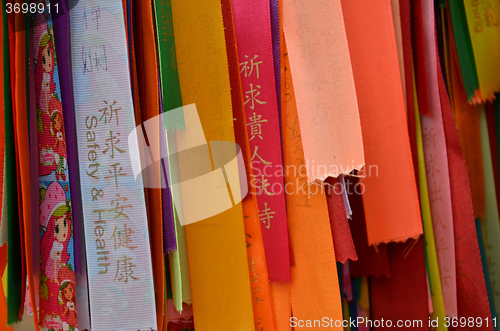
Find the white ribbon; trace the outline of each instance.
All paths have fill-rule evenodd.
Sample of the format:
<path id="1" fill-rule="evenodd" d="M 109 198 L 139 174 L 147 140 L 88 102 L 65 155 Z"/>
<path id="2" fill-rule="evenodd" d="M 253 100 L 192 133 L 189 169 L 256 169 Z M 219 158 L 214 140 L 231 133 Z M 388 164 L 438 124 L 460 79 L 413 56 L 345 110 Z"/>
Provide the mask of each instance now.
<path id="1" fill-rule="evenodd" d="M 117 330 L 157 330 L 151 256 L 143 185 L 141 180 L 134 179 L 131 159 L 139 161 L 139 155 L 131 155 L 129 133 L 136 127 L 131 91 L 122 0 L 80 0 L 70 12 L 71 30 L 72 73 L 73 77 L 77 135 L 79 154 L 81 189 L 84 222 L 91 322 L 92 329 L 100 331 Z"/>

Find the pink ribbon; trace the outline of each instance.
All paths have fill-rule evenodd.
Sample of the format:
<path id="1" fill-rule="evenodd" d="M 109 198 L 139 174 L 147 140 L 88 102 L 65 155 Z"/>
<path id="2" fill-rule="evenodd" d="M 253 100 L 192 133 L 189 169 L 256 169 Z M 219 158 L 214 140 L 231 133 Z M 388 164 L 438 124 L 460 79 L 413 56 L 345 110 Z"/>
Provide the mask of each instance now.
<path id="1" fill-rule="evenodd" d="M 274 74 L 269 1 L 259 0 L 251 3 L 240 0 L 233 0 L 233 11 L 242 86 L 254 176 L 251 184 L 255 186 L 258 204 L 269 275 L 270 281 L 290 283 L 290 259 L 287 222 L 286 215 L 285 192 L 279 118 Z"/>

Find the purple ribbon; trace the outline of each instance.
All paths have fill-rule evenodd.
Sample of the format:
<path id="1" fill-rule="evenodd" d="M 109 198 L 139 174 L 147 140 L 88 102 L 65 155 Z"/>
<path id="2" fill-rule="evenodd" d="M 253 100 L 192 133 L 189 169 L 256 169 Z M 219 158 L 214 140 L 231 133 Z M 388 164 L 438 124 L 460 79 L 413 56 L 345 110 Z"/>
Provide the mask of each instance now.
<path id="1" fill-rule="evenodd" d="M 280 40 L 279 17 L 279 4 L 278 0 L 270 0 L 271 28 L 272 40 L 273 56 L 274 70 L 275 80 L 276 92 L 278 107 L 279 118 L 281 119 L 281 59 Z M 280 128 L 281 131 L 281 125 Z"/>
<path id="2" fill-rule="evenodd" d="M 162 209 L 164 232 L 164 248 L 165 254 L 177 249 L 177 244 L 176 240 L 174 212 L 173 208 L 171 191 L 170 190 L 168 176 L 169 176 L 168 153 L 166 143 L 166 137 L 163 122 L 163 108 L 161 88 L 161 80 L 158 76 L 159 85 L 160 107 L 160 147 L 161 151 L 160 155 L 164 155 L 165 157 L 161 159 L 163 185 L 162 192 Z"/>
<path id="3" fill-rule="evenodd" d="M 73 102 L 73 94 L 70 64 L 70 56 L 69 15 L 67 1 L 61 0 L 55 0 L 59 5 L 59 10 L 58 15 L 54 15 L 53 21 L 55 45 L 57 57 L 60 86 L 62 97 L 64 123 L 66 135 L 67 153 L 67 158 L 69 177 L 72 212 L 73 232 L 73 237 L 75 272 L 81 273 L 80 240 L 80 221 L 82 218 L 82 212 L 80 192 L 78 153 L 76 138 L 75 120 Z"/>

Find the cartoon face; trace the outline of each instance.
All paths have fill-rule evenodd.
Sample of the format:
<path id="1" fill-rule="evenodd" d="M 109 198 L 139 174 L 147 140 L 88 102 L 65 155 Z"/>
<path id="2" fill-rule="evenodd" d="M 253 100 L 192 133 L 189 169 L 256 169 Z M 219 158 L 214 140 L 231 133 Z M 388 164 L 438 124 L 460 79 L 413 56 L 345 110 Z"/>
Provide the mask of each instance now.
<path id="1" fill-rule="evenodd" d="M 62 128 L 62 124 L 60 116 L 55 116 L 54 120 L 53 121 L 53 127 L 54 131 L 59 132 L 60 132 Z"/>
<path id="2" fill-rule="evenodd" d="M 63 291 L 63 294 L 67 301 L 72 301 L 73 297 L 74 297 L 73 292 L 73 286 L 71 284 L 67 284 L 69 285 L 65 287 Z"/>
<path id="3" fill-rule="evenodd" d="M 67 239 L 68 233 L 68 224 L 67 220 L 66 215 L 63 215 L 63 216 L 56 219 L 55 221 L 54 236 L 58 241 L 62 243 L 66 241 L 68 238 Z"/>
<path id="4" fill-rule="evenodd" d="M 42 64 L 45 72 L 52 72 L 53 66 L 53 53 L 52 55 L 53 50 L 49 46 L 48 44 L 43 50 L 42 57 Z"/>

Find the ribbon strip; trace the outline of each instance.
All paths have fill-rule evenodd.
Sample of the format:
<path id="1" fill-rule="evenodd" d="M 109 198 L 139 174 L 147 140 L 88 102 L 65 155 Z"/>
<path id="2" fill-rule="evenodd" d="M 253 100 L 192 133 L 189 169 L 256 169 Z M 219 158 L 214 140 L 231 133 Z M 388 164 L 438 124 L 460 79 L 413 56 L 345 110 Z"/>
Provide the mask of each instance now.
<path id="1" fill-rule="evenodd" d="M 325 182 L 326 198 L 328 209 L 332 236 L 335 252 L 337 262 L 345 263 L 349 259 L 355 262 L 358 258 L 352 237 L 348 219 L 346 215 L 344 203 L 342 197 L 342 191 L 345 191 L 345 186 L 340 185 L 339 180 L 334 178 L 328 178 Z"/>
<path id="2" fill-rule="evenodd" d="M 78 152 L 75 132 L 75 119 L 73 105 L 73 92 L 71 78 L 70 60 L 69 19 L 69 8 L 66 8 L 66 2 L 62 0 L 56 0 L 55 3 L 57 3 L 61 11 L 53 22 L 55 46 L 55 50 L 58 55 L 58 69 L 62 102 L 66 143 L 67 160 L 67 168 L 73 170 L 69 172 L 69 184 L 71 188 L 71 213 L 73 228 L 73 236 L 75 251 L 74 262 L 74 271 L 81 274 L 80 248 L 81 207 L 81 202 L 79 197 L 80 187 L 78 176 L 79 172 L 78 161 Z"/>
<path id="3" fill-rule="evenodd" d="M 290 256 L 283 172 L 283 167 L 281 150 L 280 123 L 278 112 L 273 67 L 271 28 L 269 18 L 269 0 L 260 0 L 251 4 L 239 0 L 233 0 L 233 11 L 241 77 L 244 99 L 252 165 L 254 172 L 254 176 L 251 180 L 251 185 L 255 186 L 268 269 L 270 281 L 290 283 Z M 247 15 L 251 9 L 253 15 Z"/>
<path id="4" fill-rule="evenodd" d="M 461 77 L 459 60 L 457 52 L 455 49 L 455 40 L 451 31 L 449 33 L 451 60 L 451 76 L 452 80 L 451 87 L 456 124 L 468 171 L 472 197 L 475 218 L 480 218 L 485 216 L 485 189 L 483 160 L 482 156 L 480 138 L 479 117 L 477 107 L 470 104 L 467 99 L 467 95 L 462 80 L 462 76 L 465 77 L 463 67 Z"/>
<path id="5" fill-rule="evenodd" d="M 182 98 L 179 80 L 177 59 L 176 57 L 174 32 L 171 3 L 160 0 L 155 0 L 155 5 L 159 56 L 161 87 L 162 95 L 161 99 L 163 112 L 167 112 L 182 106 Z M 177 212 L 173 210 L 173 220 L 169 220 L 170 214 L 164 216 L 164 220 L 165 238 L 174 243 L 168 245 L 167 250 L 170 249 L 169 258 L 172 286 L 174 304 L 178 311 L 182 311 L 183 302 L 191 303 L 191 292 L 189 278 L 189 268 L 187 258 L 187 251 L 184 227 L 180 225 Z M 163 121 L 162 128 L 173 130 L 185 128 L 184 119 L 181 117 L 172 121 Z M 170 164 L 170 162 L 176 162 L 170 158 L 161 160 L 163 162 L 167 161 L 165 175 L 169 176 L 170 180 L 179 175 L 173 173 L 179 166 Z M 162 132 L 165 137 L 170 137 L 171 141 L 168 142 L 161 137 L 162 142 L 165 140 L 167 151 L 173 147 L 168 145 L 176 145 L 175 134 Z M 170 202 L 177 210 L 182 209 L 182 201 L 179 199 L 175 200 L 169 187 L 164 190 L 169 190 L 171 195 Z"/>
<path id="6" fill-rule="evenodd" d="M 15 167 L 17 182 L 16 187 L 11 189 L 18 192 L 16 198 L 18 201 L 17 207 L 18 219 L 13 218 L 9 228 L 14 227 L 9 234 L 9 239 L 12 234 L 18 237 L 12 240 L 13 245 L 12 249 L 17 250 L 14 256 L 8 259 L 10 265 L 15 268 L 13 272 L 9 267 L 9 276 L 8 284 L 13 287 L 8 291 L 7 299 L 11 304 L 9 307 L 10 323 L 16 322 L 22 319 L 26 287 L 26 264 L 24 235 L 24 227 L 25 213 L 27 213 L 26 217 L 30 218 L 29 204 L 25 205 L 23 202 L 27 197 L 27 192 L 29 192 L 29 183 L 26 187 L 26 178 L 21 176 L 21 168 L 24 168 L 24 176 L 27 174 L 24 162 L 24 151 L 20 150 L 21 141 L 25 147 L 29 144 L 25 139 L 23 129 L 27 129 L 26 110 L 26 70 L 25 17 L 22 15 L 17 15 L 11 14 L 13 20 L 9 30 L 10 36 L 9 40 L 12 53 L 11 60 L 11 75 L 13 110 L 13 135 L 12 140 L 15 147 Z M 14 262 L 12 258 L 16 258 L 19 260 Z"/>
<path id="7" fill-rule="evenodd" d="M 195 327 L 196 331 L 221 330 L 253 330 L 254 326 L 247 259 L 243 216 L 240 204 L 220 214 L 197 223 L 186 225 L 186 238 L 187 242 Z M 183 102 L 187 104 L 196 103 L 207 141 L 219 141 L 234 142 L 233 118 L 231 108 L 230 86 L 220 1 L 214 0 L 201 2 L 192 0 L 173 0 L 172 5 L 176 51 L 179 68 L 179 76 Z M 220 311 L 225 313 L 224 318 L 220 318 Z"/>
<path id="8" fill-rule="evenodd" d="M 146 176 L 144 180 L 147 185 L 146 192 L 147 208 L 150 231 L 151 245 L 156 306 L 158 329 L 162 329 L 164 305 L 164 290 L 163 286 L 165 277 L 164 268 L 163 231 L 162 198 L 162 193 L 161 188 L 157 188 L 156 183 L 161 183 L 163 174 L 161 163 L 159 162 L 148 167 L 146 171 Z M 139 87 L 145 92 L 141 96 L 141 100 L 145 106 L 141 108 L 141 118 L 143 122 L 156 117 L 160 114 L 159 109 L 159 77 L 157 61 L 155 30 L 153 19 L 153 10 L 151 1 L 141 2 L 140 11 L 142 27 L 142 47 L 144 59 L 144 73 L 143 80 L 139 80 Z M 153 131 L 154 135 L 148 134 L 148 138 L 149 148 L 159 152 L 160 148 L 159 132 L 160 128 L 159 123 L 155 122 L 155 126 L 151 125 L 147 128 L 149 133 Z M 146 135 L 144 124 L 143 130 Z"/>
<path id="9" fill-rule="evenodd" d="M 474 221 L 474 216 L 467 169 L 454 119 L 443 76 L 439 70 L 438 74 L 439 88 L 442 110 L 442 116 L 446 141 L 449 168 L 453 214 L 455 244 L 457 273 L 457 317 L 491 318 L 491 314 L 483 270 Z M 482 325 L 480 330 L 493 330 L 493 326 Z"/>
<path id="10" fill-rule="evenodd" d="M 425 60 L 427 72 L 427 83 L 429 103 L 429 110 L 432 116 L 421 116 L 423 146 L 430 207 L 435 238 L 439 269 L 442 286 L 446 315 L 450 317 L 457 317 L 457 301 L 455 255 L 455 246 L 450 244 L 454 242 L 454 236 L 450 181 L 448 169 L 447 149 L 445 139 L 438 84 L 438 62 L 436 42 L 436 32 L 434 6 L 434 0 L 423 0 L 422 4 L 423 10 L 423 26 L 425 50 Z"/>
<path id="11" fill-rule="evenodd" d="M 22 273 L 21 266 L 23 259 L 20 253 L 20 241 L 18 205 L 17 190 L 18 184 L 16 172 L 16 159 L 14 121 L 14 113 L 13 92 L 14 86 L 13 82 L 14 70 L 14 65 L 13 61 L 15 53 L 11 57 L 9 50 L 14 48 L 14 36 L 12 24 L 8 23 L 6 11 L 2 11 L 3 19 L 3 39 L 4 97 L 4 104 L 5 110 L 4 114 L 5 128 L 5 183 L 4 190 L 7 194 L 4 198 L 5 203 L 2 208 L 5 213 L 6 217 L 4 221 L 7 226 L 7 260 L 8 262 L 6 271 L 7 277 L 6 301 L 8 310 L 7 319 L 8 325 L 17 322 L 19 318 L 19 313 L 22 287 L 26 285 L 22 280 Z M 13 15 L 8 19 L 14 19 Z"/>
<path id="12" fill-rule="evenodd" d="M 129 145 L 126 144 L 127 136 L 135 127 L 134 113 L 131 92 L 123 10 L 121 0 L 107 0 L 96 3 L 89 0 L 82 0 L 70 11 L 71 27 L 71 46 L 77 138 L 79 150 L 81 193 L 85 227 L 86 249 L 90 310 L 92 328 L 98 330 L 148 330 L 157 328 L 149 239 L 142 177 L 136 181 L 132 174 L 132 163 L 139 163 L 139 155 L 131 154 L 132 150 L 137 150 L 137 138 L 129 135 Z M 123 303 L 117 306 L 116 302 Z"/>
<path id="13" fill-rule="evenodd" d="M 340 174 L 348 174 L 353 170 L 359 170 L 365 164 L 359 113 L 351 63 L 344 25 L 344 20 L 340 0 L 326 2 L 318 0 L 308 2 L 285 0 L 283 6 L 284 28 L 286 41 L 295 88 L 299 120 L 303 137 L 304 152 L 308 181 L 312 182 L 316 179 L 324 180 L 329 176 L 336 177 Z"/>
<path id="14" fill-rule="evenodd" d="M 160 96 L 160 110 L 163 112 L 182 106 L 182 101 L 180 91 L 179 79 L 177 69 L 177 62 L 175 56 L 175 43 L 174 39 L 171 7 L 171 3 L 166 3 L 162 0 L 154 0 L 155 7 L 158 56 L 160 79 L 160 87 L 161 91 Z M 170 189 L 167 184 L 164 192 L 162 201 L 164 206 L 163 210 L 164 226 L 164 248 L 166 253 L 177 249 L 173 204 Z M 165 143 L 166 148 L 166 141 L 160 137 L 161 141 Z M 164 166 L 168 167 L 168 163 Z M 163 201 L 168 199 L 170 201 Z"/>
<path id="15" fill-rule="evenodd" d="M 387 249 L 385 244 L 373 245 L 368 244 L 367 232 L 365 218 L 362 195 L 356 193 L 356 189 L 359 192 L 363 187 L 357 178 L 349 178 L 348 182 L 350 187 L 354 187 L 354 192 L 349 192 L 349 199 L 353 212 L 352 219 L 349 224 L 358 259 L 355 261 L 349 261 L 350 276 L 355 277 L 363 276 L 367 277 L 371 276 L 378 277 L 382 276 L 391 277 L 391 273 L 388 258 Z"/>
<path id="16" fill-rule="evenodd" d="M 390 4 L 388 1 L 378 1 L 375 7 L 372 1 L 363 0 L 359 1 L 343 1 L 342 3 L 358 98 L 366 160 L 366 166 L 360 174 L 366 176 L 361 181 L 364 188 L 363 198 L 369 245 L 394 241 L 404 241 L 410 238 L 416 239 L 422 232 L 419 204 L 414 174 L 412 170 L 412 162 L 400 76 L 398 66 L 393 65 L 398 62 Z M 398 194 L 394 194 L 394 188 L 398 188 Z M 372 84 L 377 80 L 379 84 Z"/>
<path id="17" fill-rule="evenodd" d="M 298 117 L 291 71 L 288 61 L 288 56 L 284 56 L 287 101 L 282 113 L 283 137 L 283 143 L 286 169 L 292 168 L 297 170 L 286 174 L 286 187 L 291 187 L 292 193 L 287 196 L 287 210 L 289 218 L 291 240 L 294 248 L 295 265 L 292 269 L 292 282 L 290 286 L 293 316 L 300 320 L 319 320 L 326 316 L 334 320 L 342 320 L 342 304 L 337 275 L 335 251 L 334 251 L 324 185 L 317 183 L 308 184 L 307 174 L 301 166 L 305 163 L 302 142 L 302 135 Z M 335 323 L 335 328 L 331 324 L 329 329 L 343 329 Z"/>
<path id="18" fill-rule="evenodd" d="M 379 320 L 383 318 L 394 322 L 398 320 L 421 320 L 422 324 L 419 330 L 429 330 L 428 300 L 427 279 L 425 265 L 424 240 L 420 237 L 417 242 L 397 243 L 390 243 L 387 247 L 389 262 L 391 266 L 391 277 L 387 277 L 383 276 L 378 278 L 371 277 L 371 311 L 373 320 Z M 408 327 L 409 330 L 415 330 L 415 327 Z"/>
<path id="19" fill-rule="evenodd" d="M 473 1 L 475 0 L 467 0 L 462 2 L 465 8 L 470 39 L 473 50 L 480 91 L 480 97 L 482 101 L 491 101 L 495 98 L 494 93 L 500 91 L 500 65 L 497 59 L 500 58 L 500 26 L 500 2 L 493 0 Z"/>
<path id="20" fill-rule="evenodd" d="M 452 29 L 449 30 L 450 42 L 453 34 L 454 36 L 454 41 L 450 43 L 450 50 L 457 53 L 462 77 L 462 82 L 466 91 L 466 98 L 469 100 L 473 100 L 477 90 L 479 89 L 479 82 L 471 43 L 469 29 L 468 31 L 466 20 L 467 20 L 466 15 L 464 1 L 457 1 L 449 0 L 447 3 L 450 10 L 450 16 L 452 25 Z"/>
<path id="21" fill-rule="evenodd" d="M 39 225 L 43 230 L 43 234 L 40 240 L 40 325 L 48 329 L 58 326 L 78 328 L 76 308 L 76 292 L 73 230 L 73 214 L 67 157 L 68 159 L 65 131 L 61 88 L 56 60 L 56 44 L 52 31 L 52 16 L 49 12 L 44 14 L 39 13 L 35 16 L 33 32 L 34 55 L 36 59 L 35 66 L 35 80 L 37 119 L 38 148 L 40 205 Z M 69 57 L 65 58 L 62 63 L 68 65 Z M 61 56 L 68 56 L 67 52 Z"/>
<path id="22" fill-rule="evenodd" d="M 447 330 L 444 319 L 446 317 L 443 298 L 441 281 L 439 273 L 439 269 L 436 250 L 433 227 L 430 208 L 429 197 L 425 164 L 425 159 L 423 149 L 422 134 L 420 118 L 421 116 L 418 111 L 418 101 L 415 95 L 415 117 L 417 139 L 419 174 L 420 183 L 419 187 L 420 191 L 420 199 L 424 229 L 425 248 L 427 259 L 430 288 L 432 289 L 432 302 L 433 310 L 431 314 L 432 319 L 438 318 L 438 325 L 436 330 Z M 415 94 L 418 92 L 414 90 Z"/>
<path id="23" fill-rule="evenodd" d="M 492 293 L 496 311 L 496 316 L 500 316 L 500 292 L 498 289 L 500 282 L 500 220 L 498 206 L 496 202 L 496 196 L 491 155 L 489 142 L 488 131 L 484 106 L 478 106 L 479 110 L 479 119 L 484 170 L 485 193 L 486 199 L 486 215 L 483 221 L 485 246 L 488 259 L 488 268 Z"/>
<path id="24" fill-rule="evenodd" d="M 273 303 L 271 291 L 271 284 L 269 280 L 261 228 L 258 210 L 258 205 L 255 187 L 250 186 L 250 194 L 243 199 L 243 210 L 247 248 L 248 264 L 252 294 L 252 302 L 255 329 L 275 331 L 275 315 L 273 309 Z M 235 137 L 236 143 L 240 146 L 246 166 L 248 170 L 248 178 L 252 178 L 253 172 L 251 162 L 250 146 L 248 136 L 245 112 L 241 86 L 240 69 L 235 35 L 231 0 L 221 0 L 224 24 L 226 45 L 228 60 L 234 121 Z"/>

